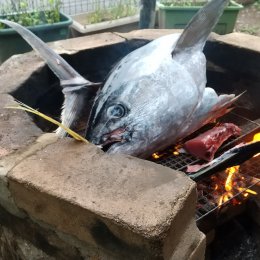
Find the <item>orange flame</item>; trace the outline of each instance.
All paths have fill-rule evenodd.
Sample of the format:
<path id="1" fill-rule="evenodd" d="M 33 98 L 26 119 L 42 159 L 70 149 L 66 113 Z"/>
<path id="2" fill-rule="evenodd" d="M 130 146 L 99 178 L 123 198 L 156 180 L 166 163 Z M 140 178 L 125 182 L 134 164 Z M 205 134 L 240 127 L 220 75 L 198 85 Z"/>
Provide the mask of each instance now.
<path id="1" fill-rule="evenodd" d="M 260 141 L 260 132 L 258 133 L 256 133 L 253 138 L 253 141 L 252 142 Z M 260 155 L 260 153 L 257 154 L 252 157 L 256 157 Z"/>
<path id="2" fill-rule="evenodd" d="M 243 197 L 246 198 L 250 195 L 249 194 L 253 195 L 257 195 L 257 192 L 254 191 L 250 189 L 248 189 L 241 187 L 237 187 L 237 183 L 236 185 L 233 181 L 235 174 L 239 174 L 239 170 L 240 166 L 238 165 L 226 169 L 226 171 L 225 171 L 228 175 L 224 184 L 225 190 L 224 194 L 221 195 L 218 202 L 218 206 L 220 206 L 224 203 L 228 201 L 229 199 L 233 197 L 234 189 L 242 193 Z M 260 141 L 260 132 L 255 134 L 252 141 L 248 143 L 250 143 Z M 239 178 L 243 181 L 245 180 L 244 176 L 242 176 Z M 260 154 L 259 152 L 258 154 L 254 155 L 254 157 L 259 156 Z M 241 202 L 240 202 L 236 202 L 234 203 L 241 204 Z"/>
<path id="3" fill-rule="evenodd" d="M 234 174 L 238 172 L 239 171 L 239 167 L 241 166 L 238 165 L 236 166 L 232 166 L 234 167 L 227 168 L 225 172 L 229 175 L 228 176 L 225 183 L 225 190 L 228 192 L 232 191 L 233 182 L 232 178 L 233 179 Z"/>
<path id="4" fill-rule="evenodd" d="M 158 154 L 160 153 L 156 152 L 152 154 L 152 156 L 154 159 L 158 159 L 162 157 L 164 155 L 162 154 Z"/>

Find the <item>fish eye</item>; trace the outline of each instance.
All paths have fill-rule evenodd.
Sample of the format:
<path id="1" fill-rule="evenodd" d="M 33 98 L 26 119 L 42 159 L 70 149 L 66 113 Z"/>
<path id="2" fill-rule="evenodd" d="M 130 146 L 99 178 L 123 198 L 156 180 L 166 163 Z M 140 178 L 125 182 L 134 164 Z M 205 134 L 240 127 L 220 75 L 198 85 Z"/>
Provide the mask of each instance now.
<path id="1" fill-rule="evenodd" d="M 107 115 L 110 117 L 115 118 L 119 118 L 123 117 L 126 113 L 126 108 L 121 104 L 117 104 L 110 106 L 107 110 Z"/>

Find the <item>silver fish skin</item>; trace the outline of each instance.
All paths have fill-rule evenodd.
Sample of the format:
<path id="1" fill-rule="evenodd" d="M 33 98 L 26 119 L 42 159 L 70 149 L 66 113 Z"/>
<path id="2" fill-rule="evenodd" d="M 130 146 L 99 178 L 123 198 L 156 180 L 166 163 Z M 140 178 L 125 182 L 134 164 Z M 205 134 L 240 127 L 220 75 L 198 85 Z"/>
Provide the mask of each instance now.
<path id="1" fill-rule="evenodd" d="M 213 0 L 204 7 L 200 11 L 192 20 L 183 33 L 164 36 L 134 51 L 122 59 L 112 72 L 95 99 L 88 125 L 87 139 L 95 144 L 103 146 L 111 145 L 107 153 L 122 153 L 140 157 L 147 157 L 156 151 L 161 150 L 172 144 L 216 117 L 225 113 L 226 109 L 234 100 L 234 95 L 226 95 L 218 96 L 212 88 L 206 88 L 206 60 L 202 51 L 207 38 L 218 19 L 228 1 L 224 0 Z"/>

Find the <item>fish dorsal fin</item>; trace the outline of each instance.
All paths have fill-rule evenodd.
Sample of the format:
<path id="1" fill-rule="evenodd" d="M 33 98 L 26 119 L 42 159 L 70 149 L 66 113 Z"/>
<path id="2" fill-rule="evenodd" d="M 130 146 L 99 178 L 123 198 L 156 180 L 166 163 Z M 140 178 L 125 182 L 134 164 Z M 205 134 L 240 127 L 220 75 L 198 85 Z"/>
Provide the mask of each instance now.
<path id="1" fill-rule="evenodd" d="M 212 0 L 205 5 L 205 6 L 201 8 L 188 24 L 182 33 L 175 46 L 172 52 L 172 56 L 179 53 L 184 50 L 188 49 L 195 50 L 202 50 L 209 35 L 215 26 L 223 12 L 223 11 L 229 0 Z"/>

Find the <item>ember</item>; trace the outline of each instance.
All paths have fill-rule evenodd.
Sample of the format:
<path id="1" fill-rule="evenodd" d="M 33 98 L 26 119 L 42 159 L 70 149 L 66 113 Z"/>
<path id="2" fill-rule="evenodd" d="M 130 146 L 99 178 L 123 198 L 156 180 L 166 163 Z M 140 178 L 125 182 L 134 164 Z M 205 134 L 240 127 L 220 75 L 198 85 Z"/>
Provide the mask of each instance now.
<path id="1" fill-rule="evenodd" d="M 259 133 L 255 134 L 253 138 L 253 141 L 252 142 L 260 141 L 260 131 Z M 256 157 L 260 155 L 260 153 L 257 153 L 257 154 L 253 156 Z"/>
<path id="2" fill-rule="evenodd" d="M 152 158 L 156 160 L 169 155 L 173 155 L 176 156 L 180 154 L 180 150 L 182 147 L 182 145 L 178 144 L 179 145 L 174 146 L 176 147 L 170 148 L 162 152 L 156 152 L 152 154 Z"/>
<path id="3" fill-rule="evenodd" d="M 233 204 L 234 205 L 241 203 L 240 202 L 237 198 L 233 198 L 236 194 L 241 193 L 245 199 L 249 196 L 249 193 L 253 195 L 257 194 L 255 191 L 245 188 L 245 179 L 240 173 L 240 166 L 238 165 L 239 166 L 234 166 L 226 169 L 225 173 L 229 174 L 228 175 L 224 184 L 225 190 L 224 194 L 220 197 L 218 202 L 218 206 L 220 206 L 230 200 Z"/>
<path id="4" fill-rule="evenodd" d="M 260 180 L 257 176 L 256 172 L 252 173 L 256 176 L 250 176 L 249 172 L 247 168 L 247 164 L 259 164 L 259 158 L 260 152 L 254 156 L 248 162 L 228 168 L 224 171 L 219 172 L 211 177 L 197 183 L 197 187 L 198 193 L 197 216 L 199 218 L 201 214 L 205 209 L 205 204 L 204 199 L 207 198 L 207 204 L 209 208 L 206 212 L 211 212 L 216 209 L 221 209 L 225 204 L 229 203 L 235 206 L 241 204 L 242 202 L 250 197 L 250 195 L 257 195 L 257 193 L 250 188 L 256 184 L 260 182 Z M 260 138 L 260 133 L 257 133 L 249 143 L 257 142 Z"/>

